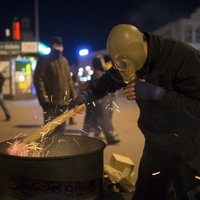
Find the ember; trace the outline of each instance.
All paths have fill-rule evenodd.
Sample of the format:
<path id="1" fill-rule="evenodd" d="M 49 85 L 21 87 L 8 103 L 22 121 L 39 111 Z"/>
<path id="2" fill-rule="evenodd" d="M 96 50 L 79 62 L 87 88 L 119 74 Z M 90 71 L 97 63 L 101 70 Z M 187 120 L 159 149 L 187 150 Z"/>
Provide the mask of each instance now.
<path id="1" fill-rule="evenodd" d="M 79 130 L 87 135 L 89 134 L 89 133 L 81 129 Z"/>
<path id="2" fill-rule="evenodd" d="M 43 142 L 45 142 L 45 139 L 48 134 L 49 134 L 59 125 L 70 118 L 70 117 L 74 117 L 77 113 L 81 113 L 84 109 L 85 111 L 85 104 L 82 104 L 74 109 L 74 108 L 64 113 L 48 123 L 42 127 L 41 127 L 40 131 L 35 132 L 27 136 L 25 136 L 20 142 L 20 139 L 17 140 L 10 144 L 10 146 L 7 150 L 7 153 L 10 155 L 29 157 L 40 157 L 44 156 L 43 153 L 44 149 L 43 148 Z M 12 139 L 18 138 L 18 137 L 23 134 L 21 133 L 14 138 Z M 52 142 L 53 144 L 53 140 L 54 140 L 53 138 Z M 41 142 L 36 142 L 39 141 Z"/>
<path id="3" fill-rule="evenodd" d="M 154 176 L 160 174 L 160 172 L 156 172 L 151 174 Z"/>
<path id="4" fill-rule="evenodd" d="M 73 142 L 74 140 L 80 147 L 80 145 L 77 140 L 73 138 Z"/>

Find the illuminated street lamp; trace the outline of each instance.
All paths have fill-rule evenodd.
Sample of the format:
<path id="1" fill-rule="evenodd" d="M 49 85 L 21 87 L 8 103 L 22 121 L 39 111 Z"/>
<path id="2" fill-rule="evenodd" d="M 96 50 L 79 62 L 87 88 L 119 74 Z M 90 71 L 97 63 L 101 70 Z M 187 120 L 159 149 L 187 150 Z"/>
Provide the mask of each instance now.
<path id="1" fill-rule="evenodd" d="M 80 57 L 81 56 L 85 56 L 89 54 L 89 50 L 87 49 L 81 49 L 79 52 Z"/>
<path id="2" fill-rule="evenodd" d="M 41 42 L 39 42 L 39 53 L 44 55 L 48 55 L 51 51 L 51 48 L 47 46 Z"/>

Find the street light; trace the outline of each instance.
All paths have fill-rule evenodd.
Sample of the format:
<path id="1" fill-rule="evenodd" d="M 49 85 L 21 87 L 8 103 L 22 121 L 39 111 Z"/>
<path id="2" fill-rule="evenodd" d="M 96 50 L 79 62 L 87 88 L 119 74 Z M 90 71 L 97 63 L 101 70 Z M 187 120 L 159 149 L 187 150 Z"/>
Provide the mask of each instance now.
<path id="1" fill-rule="evenodd" d="M 89 54 L 89 50 L 87 49 L 81 49 L 79 52 L 80 57 L 81 56 L 85 56 Z"/>
<path id="2" fill-rule="evenodd" d="M 51 52 L 51 48 L 41 42 L 39 42 L 39 53 L 43 55 L 47 55 Z"/>

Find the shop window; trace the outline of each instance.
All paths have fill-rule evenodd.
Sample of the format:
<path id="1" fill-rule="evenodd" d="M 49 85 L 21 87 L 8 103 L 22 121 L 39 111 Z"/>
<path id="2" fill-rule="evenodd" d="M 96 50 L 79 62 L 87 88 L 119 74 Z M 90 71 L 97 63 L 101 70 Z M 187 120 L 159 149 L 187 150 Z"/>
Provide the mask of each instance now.
<path id="1" fill-rule="evenodd" d="M 16 68 L 15 75 L 15 81 L 16 94 L 32 94 L 32 75 L 32 63 L 34 62 L 27 58 L 28 59 L 16 59 L 15 62 L 15 70 Z"/>

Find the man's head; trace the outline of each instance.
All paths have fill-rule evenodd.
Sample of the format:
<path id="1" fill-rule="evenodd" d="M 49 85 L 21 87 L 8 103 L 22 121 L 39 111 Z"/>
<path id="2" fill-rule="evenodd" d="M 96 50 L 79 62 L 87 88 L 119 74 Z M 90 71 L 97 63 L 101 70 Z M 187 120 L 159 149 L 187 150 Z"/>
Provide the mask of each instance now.
<path id="1" fill-rule="evenodd" d="M 63 39 L 59 36 L 53 36 L 51 39 L 51 45 L 52 49 L 57 50 L 61 52 L 63 52 L 64 48 L 63 43 Z"/>
<path id="2" fill-rule="evenodd" d="M 110 32 L 107 41 L 107 48 L 114 64 L 114 66 L 120 73 L 125 83 L 127 83 L 134 82 L 136 77 L 135 72 L 142 68 L 145 62 L 147 57 L 147 53 L 146 44 L 144 40 L 144 36 L 143 35 L 135 26 L 127 24 L 119 24 L 114 27 Z"/>

